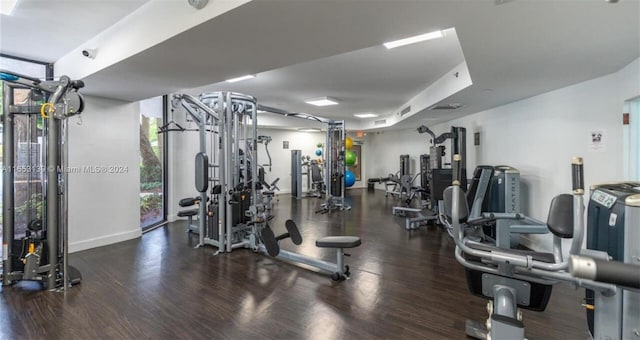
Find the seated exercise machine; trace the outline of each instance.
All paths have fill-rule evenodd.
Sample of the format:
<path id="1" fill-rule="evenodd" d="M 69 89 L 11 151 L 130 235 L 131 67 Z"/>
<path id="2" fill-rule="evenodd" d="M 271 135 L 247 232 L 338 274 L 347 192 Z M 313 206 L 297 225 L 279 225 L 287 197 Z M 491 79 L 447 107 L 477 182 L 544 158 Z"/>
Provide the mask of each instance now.
<path id="1" fill-rule="evenodd" d="M 413 178 L 412 183 L 419 175 L 422 183 L 420 187 L 414 187 L 412 184 L 411 190 L 416 193 L 417 197 L 421 197 L 421 204 L 418 208 L 410 207 L 400 207 L 396 206 L 392 208 L 392 214 L 399 216 L 404 216 L 408 213 L 412 213 L 414 217 L 406 217 L 405 222 L 405 229 L 410 230 L 417 229 L 421 226 L 434 221 L 440 222 L 442 214 L 442 193 L 450 182 L 451 170 L 444 167 L 448 164 L 443 164 L 443 157 L 446 155 L 443 143 L 451 138 L 453 153 L 461 154 L 466 156 L 466 129 L 462 127 L 451 127 L 451 131 L 444 133 L 437 137 L 427 126 L 421 126 L 416 130 L 420 133 L 428 133 L 432 138 L 430 141 L 429 154 L 421 155 L 420 160 L 420 172 Z M 464 185 L 466 186 L 466 163 L 462 163 L 462 168 Z M 426 204 L 422 199 L 426 196 L 427 197 Z"/>
<path id="2" fill-rule="evenodd" d="M 438 216 L 433 211 L 433 209 L 429 209 L 431 201 L 423 199 L 425 193 L 429 192 L 422 187 L 412 185 L 416 178 L 422 174 L 418 173 L 413 178 L 410 183 L 405 182 L 401 185 L 406 188 L 407 192 L 409 193 L 405 202 L 408 206 L 396 206 L 392 207 L 392 213 L 394 216 L 405 217 L 405 229 L 408 230 L 418 229 L 420 226 L 433 221 L 437 222 Z M 416 197 L 419 203 L 417 207 L 412 207 L 411 203 Z"/>
<path id="3" fill-rule="evenodd" d="M 477 242 L 467 237 L 467 228 L 479 221 L 469 219 L 469 210 L 460 185 L 460 175 L 459 168 L 460 156 L 456 155 L 453 166 L 454 170 L 453 185 L 445 191 L 445 210 L 453 226 L 453 239 L 456 245 L 455 257 L 466 269 L 469 288 L 473 294 L 491 300 L 488 304 L 489 318 L 486 323 L 467 322 L 466 331 L 468 335 L 483 339 L 524 339 L 525 333 L 520 308 L 543 311 L 548 303 L 553 285 L 559 283 L 568 283 L 575 287 L 585 287 L 593 290 L 595 295 L 595 320 L 593 336 L 597 339 L 618 339 L 630 337 L 631 333 L 624 325 L 631 325 L 637 330 L 640 325 L 640 312 L 637 307 L 623 301 L 622 286 L 576 278 L 569 273 L 569 260 L 564 258 L 562 247 L 562 239 L 572 239 L 569 255 L 587 255 L 606 262 L 609 257 L 607 253 L 588 249 L 581 249 L 584 233 L 583 180 L 582 159 L 574 158 L 572 167 L 573 179 L 573 195 L 564 194 L 557 196 L 552 200 L 546 225 L 554 237 L 553 252 L 549 253 L 501 248 L 495 245 Z M 500 219 L 499 215 L 486 214 L 477 220 Z"/>
<path id="4" fill-rule="evenodd" d="M 483 224 L 475 223 L 474 228 L 478 229 L 476 235 L 480 237 L 483 242 L 492 243 L 501 248 L 515 248 L 519 243 L 519 234 L 548 233 L 548 229 L 545 223 L 528 217 L 520 212 L 520 174 L 518 170 L 509 166 L 496 166 L 478 165 L 474 171 L 466 196 L 467 204 L 470 208 L 468 220 L 475 220 L 487 215 L 491 218 L 481 220 Z M 451 224 L 450 219 L 441 219 L 441 223 L 451 232 Z M 451 181 L 451 176 L 446 176 L 449 181 Z M 440 217 L 445 216 L 441 213 Z"/>
<path id="5" fill-rule="evenodd" d="M 412 178 L 410 171 L 410 155 L 404 154 L 399 156 L 400 164 L 399 171 L 395 174 L 390 174 L 385 178 L 374 178 L 369 180 L 370 183 L 385 183 L 385 198 L 390 195 L 395 196 L 400 199 L 406 199 L 408 200 L 407 204 L 410 204 L 413 197 L 411 194 L 411 189 L 415 180 L 415 177 Z M 406 196 L 411 196 L 410 198 Z"/>
<path id="6" fill-rule="evenodd" d="M 297 199 L 308 197 L 314 197 L 321 198 L 325 191 L 321 163 L 309 156 L 301 156 L 301 150 L 291 150 L 291 167 L 292 165 L 291 180 L 292 196 Z M 306 185 L 307 191 L 303 194 L 302 190 L 303 176 L 306 176 Z"/>
<path id="7" fill-rule="evenodd" d="M 72 81 L 68 76 L 62 76 L 56 81 L 45 81 L 11 72 L 0 70 L 0 78 L 3 82 L 4 103 L 3 108 L 3 216 L 2 286 L 6 286 L 22 281 L 38 281 L 47 289 L 52 290 L 60 288 L 66 291 L 68 287 L 81 281 L 81 272 L 69 265 L 68 256 L 68 153 L 68 118 L 80 114 L 84 109 L 84 99 L 77 91 L 85 86 L 81 80 Z M 14 102 L 20 92 L 26 93 L 24 103 Z M 78 115 L 78 125 L 82 121 Z"/>
<path id="8" fill-rule="evenodd" d="M 591 192 L 587 212 L 587 231 L 586 248 L 592 250 L 606 252 L 612 262 L 604 262 L 596 258 L 592 260 L 594 271 L 590 273 L 595 275 L 596 281 L 609 282 L 607 277 L 624 279 L 621 269 L 628 269 L 630 274 L 635 272 L 635 282 L 640 281 L 640 274 L 639 267 L 629 266 L 640 264 L 640 247 L 638 243 L 640 237 L 640 182 L 620 182 L 595 185 L 590 188 Z M 598 309 L 593 290 L 586 289 L 586 312 L 590 331 L 594 335 L 594 323 L 607 322 L 594 320 L 594 310 Z M 640 308 L 640 293 L 628 290 L 624 290 L 621 295 L 621 305 L 625 308 Z M 631 337 L 631 333 L 638 338 L 638 332 L 633 333 L 630 324 L 623 327 L 622 338 Z M 633 281 L 623 281 L 621 282 L 610 282 L 623 286 L 639 288 Z M 635 330 L 640 331 L 636 322 Z M 599 266 L 601 271 L 596 272 Z"/>
<path id="9" fill-rule="evenodd" d="M 406 154 L 400 156 L 400 170 L 394 174 L 390 173 L 387 177 L 373 178 L 368 179 L 369 184 L 383 183 L 385 186 L 385 197 L 391 195 L 403 200 L 409 206 L 415 197 L 422 198 L 423 194 L 426 190 L 424 186 L 422 188 L 414 186 L 415 181 L 421 174 L 420 172 L 414 176 L 411 175 L 410 170 L 410 155 Z"/>
<path id="10" fill-rule="evenodd" d="M 385 183 L 385 197 L 391 196 L 396 196 L 404 201 L 405 206 L 396 206 L 392 207 L 392 214 L 396 216 L 406 217 L 405 226 L 406 230 L 417 229 L 421 224 L 438 219 L 435 215 L 424 216 L 422 212 L 429 206 L 429 201 L 424 199 L 428 196 L 428 191 L 424 185 L 420 186 L 413 185 L 418 177 L 422 178 L 422 172 L 419 172 L 412 177 L 410 173 L 410 155 L 400 155 L 400 170 L 395 174 L 390 174 L 386 177 L 368 179 L 368 183 Z M 413 203 L 416 198 L 419 203 L 417 208 Z M 409 213 L 414 217 L 405 216 Z"/>

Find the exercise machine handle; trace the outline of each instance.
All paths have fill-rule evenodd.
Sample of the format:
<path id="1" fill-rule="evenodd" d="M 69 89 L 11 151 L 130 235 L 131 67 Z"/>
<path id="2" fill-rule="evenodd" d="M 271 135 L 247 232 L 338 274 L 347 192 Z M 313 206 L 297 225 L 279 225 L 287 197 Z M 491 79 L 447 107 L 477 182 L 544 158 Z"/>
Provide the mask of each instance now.
<path id="1" fill-rule="evenodd" d="M 85 85 L 84 81 L 80 80 L 73 80 L 75 81 L 71 81 L 71 87 L 76 89 L 80 89 L 85 87 Z"/>
<path id="2" fill-rule="evenodd" d="M 31 86 L 36 86 L 41 83 L 40 79 L 13 72 L 11 72 L 4 70 L 0 69 L 0 80 L 2 80 L 14 82 L 18 82 L 22 80 L 24 82 L 32 82 Z"/>
<path id="3" fill-rule="evenodd" d="M 452 184 L 455 185 L 460 186 L 462 173 L 461 163 L 462 159 L 461 155 L 457 154 L 456 153 L 453 157 L 452 172 L 453 179 Z"/>
<path id="4" fill-rule="evenodd" d="M 569 267 L 570 273 L 576 277 L 590 279 L 596 281 L 614 284 L 632 288 L 640 289 L 640 266 L 616 261 L 606 261 L 583 256 L 572 255 L 570 258 Z"/>
<path id="5" fill-rule="evenodd" d="M 580 157 L 574 157 L 572 160 L 572 187 L 574 194 L 579 195 L 584 195 L 584 178 L 583 159 Z"/>

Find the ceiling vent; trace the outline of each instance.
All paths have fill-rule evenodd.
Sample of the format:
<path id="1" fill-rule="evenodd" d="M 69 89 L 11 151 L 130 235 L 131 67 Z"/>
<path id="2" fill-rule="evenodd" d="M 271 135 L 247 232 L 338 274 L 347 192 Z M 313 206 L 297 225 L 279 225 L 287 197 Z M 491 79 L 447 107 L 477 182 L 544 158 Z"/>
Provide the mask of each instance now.
<path id="1" fill-rule="evenodd" d="M 374 124 L 375 126 L 384 125 L 386 124 L 386 119 L 380 119 L 382 120 L 378 120 L 374 121 Z"/>
<path id="2" fill-rule="evenodd" d="M 400 116 L 403 116 L 407 114 L 411 111 L 411 106 L 408 106 L 406 107 L 399 112 Z"/>
<path id="3" fill-rule="evenodd" d="M 428 108 L 428 110 L 453 110 L 458 109 L 462 107 L 462 104 L 458 103 L 448 103 L 450 104 L 439 105 L 435 105 Z"/>

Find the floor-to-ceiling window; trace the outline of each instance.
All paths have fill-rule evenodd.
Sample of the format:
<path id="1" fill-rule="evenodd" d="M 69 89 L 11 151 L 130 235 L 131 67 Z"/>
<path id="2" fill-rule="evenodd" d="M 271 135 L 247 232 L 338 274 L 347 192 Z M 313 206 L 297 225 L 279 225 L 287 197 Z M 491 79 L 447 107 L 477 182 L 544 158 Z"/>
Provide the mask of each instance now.
<path id="1" fill-rule="evenodd" d="M 166 140 L 165 134 L 159 133 L 159 128 L 164 125 L 166 114 L 166 97 L 158 97 L 140 101 L 140 152 L 141 156 L 140 163 L 140 224 L 143 229 L 152 227 L 166 220 Z"/>
<path id="2" fill-rule="evenodd" d="M 30 166 L 38 163 L 41 156 L 42 138 L 41 139 L 42 123 L 41 117 L 24 115 L 14 119 L 14 135 L 16 148 L 15 153 L 15 163 L 16 169 L 14 181 L 15 224 L 15 237 L 24 236 L 24 231 L 28 222 L 41 217 L 42 193 L 40 182 L 41 173 L 37 172 L 38 167 Z M 0 69 L 40 79 L 51 79 L 53 75 L 53 68 L 51 64 L 0 54 Z M 35 104 L 27 89 L 13 88 L 11 102 L 17 104 Z M 4 117 L 0 121 L 0 165 L 4 171 L 3 149 Z M 4 84 L 0 85 L 0 111 L 4 116 L 4 95 L 10 95 L 4 92 Z M 3 240 L 2 197 L 0 194 L 0 244 Z M 0 193 L 3 192 L 3 185 L 12 185 L 9 183 L 3 183 L 3 176 L 0 176 Z M 0 248 L 0 259 L 2 256 L 2 248 Z"/>

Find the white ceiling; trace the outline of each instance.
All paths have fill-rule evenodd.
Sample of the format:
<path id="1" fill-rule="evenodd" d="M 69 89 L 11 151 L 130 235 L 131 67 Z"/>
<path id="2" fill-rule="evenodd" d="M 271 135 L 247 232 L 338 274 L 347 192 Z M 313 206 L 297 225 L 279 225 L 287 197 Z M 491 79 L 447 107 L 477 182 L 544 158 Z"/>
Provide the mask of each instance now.
<path id="1" fill-rule="evenodd" d="M 258 78 L 229 87 L 226 83 L 206 88 L 218 90 L 232 89 L 256 96 L 265 104 L 322 115 L 345 115 L 345 119 L 357 112 L 383 112 L 397 108 L 459 62 L 460 52 L 449 39 L 429 41 L 418 45 L 387 51 L 379 45 L 384 42 L 431 31 L 454 27 L 474 85 L 441 102 L 462 102 L 463 108 L 450 112 L 427 111 L 414 115 L 397 126 L 408 126 L 426 118 L 445 120 L 483 110 L 614 72 L 638 57 L 640 53 L 640 0 L 624 0 L 614 5 L 601 0 L 517 0 L 498 5 L 495 0 L 462 0 L 458 1 L 360 0 L 327 1 L 313 0 L 256 0 L 239 7 L 87 77 L 85 93 L 131 101 L 222 82 L 226 79 L 245 74 L 258 74 Z M 13 54 L 24 56 L 67 43 L 64 33 L 51 38 L 49 26 L 31 25 L 25 33 L 11 25 L 5 25 L 3 16 L 2 37 L 16 35 L 13 39 L 23 42 L 39 35 L 50 37 L 36 48 L 17 43 Z M 341 99 L 341 105 L 325 109 L 306 106 L 301 100 L 325 95 Z M 102 12 L 84 12 L 86 21 L 99 20 Z M 71 19 L 65 30 L 74 31 L 81 26 Z M 57 16 L 54 8 L 44 16 Z M 67 45 L 75 47 L 81 44 L 75 41 Z M 42 19 L 33 15 L 31 22 Z M 444 56 L 437 52 L 452 52 Z"/>
<path id="2" fill-rule="evenodd" d="M 340 118 L 349 117 L 355 120 L 354 113 L 373 113 L 381 115 L 388 114 L 396 110 L 423 89 L 465 60 L 454 29 L 449 29 L 443 38 L 389 50 L 380 45 L 260 73 L 253 79 L 232 83 L 222 82 L 193 89 L 188 92 L 195 94 L 214 91 L 230 91 L 250 94 L 258 99 L 260 104 L 275 107 L 284 107 L 293 112 L 310 112 L 328 118 Z M 303 101 L 324 96 L 330 97 L 339 101 L 339 105 L 320 107 L 313 106 Z"/>
<path id="3" fill-rule="evenodd" d="M 149 0 L 19 0 L 12 16 L 0 15 L 0 53 L 46 62 L 53 62 L 65 54 L 121 19 Z"/>

